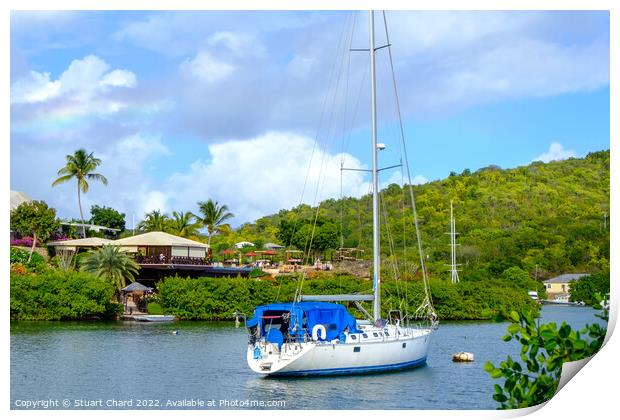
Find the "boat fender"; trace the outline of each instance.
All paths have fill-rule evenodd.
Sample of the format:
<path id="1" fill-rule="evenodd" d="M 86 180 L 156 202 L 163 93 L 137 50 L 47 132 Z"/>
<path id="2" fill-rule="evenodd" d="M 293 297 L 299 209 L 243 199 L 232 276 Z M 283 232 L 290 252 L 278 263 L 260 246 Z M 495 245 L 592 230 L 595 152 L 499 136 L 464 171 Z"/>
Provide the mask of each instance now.
<path id="1" fill-rule="evenodd" d="M 469 352 L 458 352 L 452 356 L 453 362 L 474 362 L 474 354 Z"/>
<path id="2" fill-rule="evenodd" d="M 325 340 L 326 336 L 326 329 L 324 325 L 318 324 L 313 327 L 312 332 L 312 337 L 314 341 L 318 341 L 320 337 L 321 340 Z"/>
<path id="3" fill-rule="evenodd" d="M 262 357 L 261 351 L 259 346 L 257 344 L 254 348 L 253 357 L 255 359 L 261 359 Z"/>

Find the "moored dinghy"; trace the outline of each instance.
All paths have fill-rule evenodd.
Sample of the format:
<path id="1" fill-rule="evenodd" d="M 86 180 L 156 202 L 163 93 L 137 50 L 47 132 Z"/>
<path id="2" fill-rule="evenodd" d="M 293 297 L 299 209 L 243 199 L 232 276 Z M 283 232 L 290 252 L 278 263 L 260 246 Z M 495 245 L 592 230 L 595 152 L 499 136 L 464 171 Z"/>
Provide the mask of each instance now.
<path id="1" fill-rule="evenodd" d="M 176 317 L 172 315 L 137 315 L 133 316 L 134 321 L 147 322 L 169 322 L 173 321 L 177 318 Z"/>

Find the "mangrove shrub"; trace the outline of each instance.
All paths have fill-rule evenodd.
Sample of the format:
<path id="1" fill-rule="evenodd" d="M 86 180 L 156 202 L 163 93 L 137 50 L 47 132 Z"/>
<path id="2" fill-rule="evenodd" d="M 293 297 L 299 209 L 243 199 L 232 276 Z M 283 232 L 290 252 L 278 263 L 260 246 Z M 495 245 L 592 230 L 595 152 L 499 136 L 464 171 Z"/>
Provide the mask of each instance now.
<path id="1" fill-rule="evenodd" d="M 12 320 L 75 320 L 97 318 L 113 318 L 122 311 L 122 305 L 112 303 L 112 298 L 115 292 L 114 288 L 109 282 L 88 273 L 57 270 L 58 271 L 49 270 L 41 273 L 21 275 L 12 273 L 10 279 L 10 316 Z"/>
<path id="2" fill-rule="evenodd" d="M 553 397 L 559 383 L 563 363 L 580 360 L 594 355 L 602 346 L 607 329 L 599 324 L 588 325 L 580 331 L 575 331 L 565 322 L 558 328 L 556 323 L 538 325 L 530 312 L 525 309 L 519 313 L 514 310 L 511 314 L 512 323 L 508 328 L 508 334 L 503 337 L 504 341 L 516 340 L 521 344 L 520 363 L 509 356 L 497 367 L 487 360 L 483 368 L 495 379 L 504 378 L 504 385 L 495 384 L 493 399 L 499 403 L 501 409 L 511 409 L 528 407 L 543 403 Z M 600 318 L 608 321 L 608 316 L 606 310 Z"/>

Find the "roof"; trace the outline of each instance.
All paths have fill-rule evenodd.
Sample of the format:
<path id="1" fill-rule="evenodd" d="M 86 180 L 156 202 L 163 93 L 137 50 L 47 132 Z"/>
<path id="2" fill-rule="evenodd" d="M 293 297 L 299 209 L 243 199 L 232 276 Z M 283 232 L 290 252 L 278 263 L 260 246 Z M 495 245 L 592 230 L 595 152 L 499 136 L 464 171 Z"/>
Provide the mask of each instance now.
<path id="1" fill-rule="evenodd" d="M 582 277 L 590 275 L 587 273 L 575 273 L 573 274 L 563 274 L 559 276 L 546 280 L 543 281 L 543 283 L 568 283 L 578 279 Z"/>
<path id="2" fill-rule="evenodd" d="M 19 191 L 15 191 L 11 190 L 10 193 L 10 209 L 11 211 L 18 207 L 18 206 L 24 202 L 28 202 L 32 201 L 32 199 L 24 193 Z"/>
<path id="3" fill-rule="evenodd" d="M 122 290 L 126 292 L 134 292 L 139 291 L 144 292 L 153 290 L 153 288 L 145 286 L 138 282 L 134 282 L 122 289 Z"/>
<path id="4" fill-rule="evenodd" d="M 120 246 L 174 246 L 193 247 L 208 248 L 208 245 L 201 242 L 196 241 L 159 231 L 155 231 L 111 241 L 110 244 Z"/>
<path id="5" fill-rule="evenodd" d="M 267 243 L 262 247 L 265 249 L 283 249 L 284 247 L 284 246 L 273 243 Z"/>
<path id="6" fill-rule="evenodd" d="M 89 238 L 76 239 L 72 240 L 57 241 L 46 243 L 50 246 L 63 247 L 96 247 L 111 243 L 112 241 L 107 239 L 95 237 L 87 237 Z"/>

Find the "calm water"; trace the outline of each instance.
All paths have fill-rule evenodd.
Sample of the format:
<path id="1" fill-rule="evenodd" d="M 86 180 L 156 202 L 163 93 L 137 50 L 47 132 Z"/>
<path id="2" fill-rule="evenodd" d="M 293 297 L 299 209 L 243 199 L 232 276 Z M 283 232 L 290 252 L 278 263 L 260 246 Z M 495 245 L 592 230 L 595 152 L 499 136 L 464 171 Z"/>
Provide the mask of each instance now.
<path id="1" fill-rule="evenodd" d="M 235 329 L 232 322 L 178 322 L 165 324 L 122 322 L 99 323 L 75 322 L 68 323 L 20 322 L 11 324 L 11 396 L 12 408 L 26 400 L 59 400 L 68 400 L 72 409 L 76 400 L 95 400 L 94 404 L 108 405 L 130 400 L 134 410 L 139 401 L 165 408 L 168 401 L 187 400 L 203 401 L 206 409 L 210 403 L 221 410 L 220 400 L 226 400 L 232 408 L 241 407 L 249 401 L 284 401 L 286 409 L 494 409 L 497 405 L 492 399 L 493 382 L 482 368 L 486 359 L 498 364 L 508 353 L 518 357 L 518 344 L 500 341 L 508 324 L 485 322 L 443 322 L 434 336 L 426 366 L 412 370 L 386 374 L 308 379 L 261 379 L 249 370 L 245 362 L 246 336 L 243 328 Z M 578 307 L 544 306 L 542 322 L 568 322 L 574 328 L 582 328 L 587 323 L 601 322 L 590 308 Z M 476 362 L 469 364 L 456 364 L 451 361 L 451 355 L 459 350 L 475 353 Z"/>

